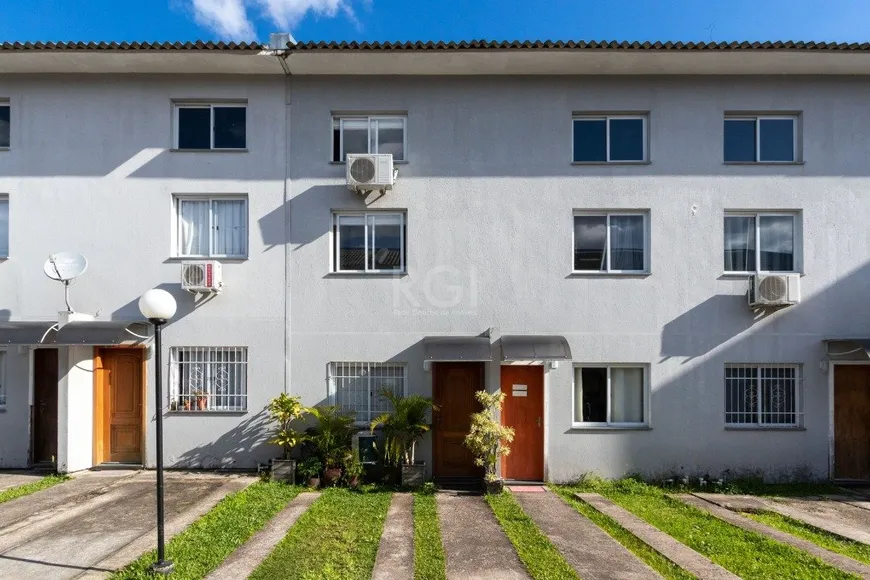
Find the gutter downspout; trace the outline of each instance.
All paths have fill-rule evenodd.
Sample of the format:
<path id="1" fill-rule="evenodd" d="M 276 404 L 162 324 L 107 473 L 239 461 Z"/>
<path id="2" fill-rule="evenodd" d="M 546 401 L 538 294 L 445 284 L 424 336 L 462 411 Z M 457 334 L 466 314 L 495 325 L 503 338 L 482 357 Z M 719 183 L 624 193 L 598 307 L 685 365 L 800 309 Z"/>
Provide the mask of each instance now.
<path id="1" fill-rule="evenodd" d="M 290 129 L 291 117 L 290 113 L 292 88 L 291 83 L 291 73 L 286 60 L 290 54 L 288 49 L 275 50 L 275 55 L 285 75 L 284 90 L 284 129 L 285 133 L 283 195 L 284 223 L 284 285 L 283 289 L 284 297 L 284 393 L 291 394 L 291 367 L 290 352 L 291 348 L 290 263 L 291 252 L 290 245 L 290 213 L 289 209 L 290 195 Z M 290 36 L 287 46 L 295 43 Z"/>

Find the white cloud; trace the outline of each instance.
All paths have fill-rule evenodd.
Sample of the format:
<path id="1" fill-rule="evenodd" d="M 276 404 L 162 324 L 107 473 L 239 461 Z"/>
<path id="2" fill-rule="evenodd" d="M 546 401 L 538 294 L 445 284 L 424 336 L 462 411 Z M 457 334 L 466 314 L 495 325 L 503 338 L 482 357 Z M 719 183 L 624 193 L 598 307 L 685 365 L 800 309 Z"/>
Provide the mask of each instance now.
<path id="1" fill-rule="evenodd" d="M 255 38 L 254 28 L 247 15 L 243 0 L 192 0 L 195 18 L 197 22 L 213 30 L 223 38 L 242 40 L 249 40 Z"/>
<path id="2" fill-rule="evenodd" d="M 331 18 L 342 13 L 356 23 L 356 17 L 349 0 L 191 0 L 196 21 L 213 30 L 223 38 L 242 39 L 252 39 L 256 37 L 254 26 L 248 16 L 248 7 L 255 7 L 262 11 L 265 17 L 280 31 L 291 31 L 308 12 L 316 15 Z"/>

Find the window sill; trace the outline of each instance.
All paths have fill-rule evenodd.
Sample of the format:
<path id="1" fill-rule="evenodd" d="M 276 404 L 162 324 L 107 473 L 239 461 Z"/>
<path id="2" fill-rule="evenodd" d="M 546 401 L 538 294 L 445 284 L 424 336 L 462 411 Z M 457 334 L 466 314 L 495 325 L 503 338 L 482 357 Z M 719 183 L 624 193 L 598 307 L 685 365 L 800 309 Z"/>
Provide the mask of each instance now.
<path id="1" fill-rule="evenodd" d="M 752 276 L 759 275 L 769 276 L 782 275 L 796 275 L 805 276 L 804 272 L 793 271 L 789 272 L 737 272 L 727 271 L 720 274 L 720 279 L 745 279 Z"/>
<path id="2" fill-rule="evenodd" d="M 169 410 L 165 413 L 168 415 L 177 416 L 238 416 L 249 414 L 247 410 L 239 410 L 237 411 L 229 410 Z"/>
<path id="3" fill-rule="evenodd" d="M 242 263 L 250 260 L 249 256 L 239 257 L 229 257 L 195 256 L 184 257 L 180 256 L 169 256 L 163 263 L 178 263 L 190 261 L 217 261 L 223 263 Z"/>
<path id="4" fill-rule="evenodd" d="M 729 426 L 727 425 L 723 428 L 727 431 L 746 431 L 750 432 L 765 431 L 782 431 L 786 432 L 795 431 L 806 431 L 806 428 L 802 426 L 759 426 L 755 425 L 749 426 Z"/>
<path id="5" fill-rule="evenodd" d="M 173 148 L 168 151 L 176 153 L 248 153 L 249 149 L 246 148 L 242 149 L 183 149 Z"/>
<path id="6" fill-rule="evenodd" d="M 573 271 L 567 276 L 570 278 L 637 278 L 645 278 L 650 276 L 652 272 L 613 272 L 579 271 Z"/>
<path id="7" fill-rule="evenodd" d="M 787 165 L 796 166 L 804 165 L 805 161 L 779 161 L 781 162 L 773 161 L 724 161 L 723 165 L 748 166 L 776 166 Z"/>
<path id="8" fill-rule="evenodd" d="M 0 147 L 0 152 L 9 151 L 10 151 L 11 148 L 9 147 Z"/>
<path id="9" fill-rule="evenodd" d="M 327 278 L 400 278 L 408 275 L 406 271 L 400 272 L 330 272 L 323 277 Z"/>
<path id="10" fill-rule="evenodd" d="M 393 165 L 404 165 L 409 164 L 409 160 L 393 160 Z M 342 165 L 342 166 L 346 165 L 346 161 L 330 161 L 329 164 L 332 165 Z"/>
<path id="11" fill-rule="evenodd" d="M 611 425 L 613 426 L 601 425 L 586 425 L 573 423 L 570 429 L 572 431 L 596 432 L 597 431 L 603 432 L 618 431 L 649 431 L 653 429 L 648 425 L 626 426 L 619 426 Z"/>
<path id="12" fill-rule="evenodd" d="M 570 165 L 579 166 L 608 166 L 639 165 L 651 165 L 651 161 L 572 161 Z"/>

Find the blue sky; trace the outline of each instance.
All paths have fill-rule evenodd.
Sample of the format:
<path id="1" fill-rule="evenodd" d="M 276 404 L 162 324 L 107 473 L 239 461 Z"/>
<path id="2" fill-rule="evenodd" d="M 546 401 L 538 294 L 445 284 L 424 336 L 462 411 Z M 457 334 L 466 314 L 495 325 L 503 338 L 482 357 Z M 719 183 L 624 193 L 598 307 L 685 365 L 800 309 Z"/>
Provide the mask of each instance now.
<path id="1" fill-rule="evenodd" d="M 153 40 L 248 39 L 266 41 L 270 32 L 289 29 L 298 40 L 436 40 L 485 39 L 754 40 L 815 40 L 856 42 L 870 40 L 870 0 L 553 0 L 545 1 L 489 0 L 143 0 L 120 2 L 115 0 L 0 0 L 0 41 L 49 40 Z"/>

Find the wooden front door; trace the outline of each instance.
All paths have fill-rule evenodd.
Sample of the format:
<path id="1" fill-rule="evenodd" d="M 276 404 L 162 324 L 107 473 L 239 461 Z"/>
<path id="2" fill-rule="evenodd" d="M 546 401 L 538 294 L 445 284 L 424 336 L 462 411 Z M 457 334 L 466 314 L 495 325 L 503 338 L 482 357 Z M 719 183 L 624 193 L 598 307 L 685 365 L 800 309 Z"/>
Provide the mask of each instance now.
<path id="1" fill-rule="evenodd" d="M 470 415 L 481 408 L 475 397 L 475 392 L 483 388 L 484 367 L 482 363 L 464 363 L 445 362 L 435 364 L 433 380 L 433 395 L 434 403 L 439 409 L 434 415 L 433 442 L 433 475 L 439 477 L 457 477 L 482 476 L 482 469 L 474 465 L 474 458 L 464 444 L 464 440 L 470 429 Z"/>
<path id="2" fill-rule="evenodd" d="M 108 348 L 99 350 L 95 359 L 95 463 L 111 462 L 126 463 L 142 463 L 143 405 L 143 361 L 144 349 L 115 349 Z"/>
<path id="3" fill-rule="evenodd" d="M 870 481 L 870 415 L 870 365 L 834 365 L 834 471 L 834 479 Z"/>
<path id="4" fill-rule="evenodd" d="M 58 367 L 58 349 L 35 349 L 34 354 L 34 372 L 33 429 L 32 463 L 56 463 L 58 437 L 58 384 L 59 380 Z"/>
<path id="5" fill-rule="evenodd" d="M 503 479 L 530 481 L 543 481 L 544 475 L 544 367 L 528 365 L 521 366 L 507 365 L 501 367 L 501 390 L 506 395 L 501 414 L 502 425 L 512 427 L 515 431 L 515 437 L 510 446 L 510 454 L 501 460 Z"/>

